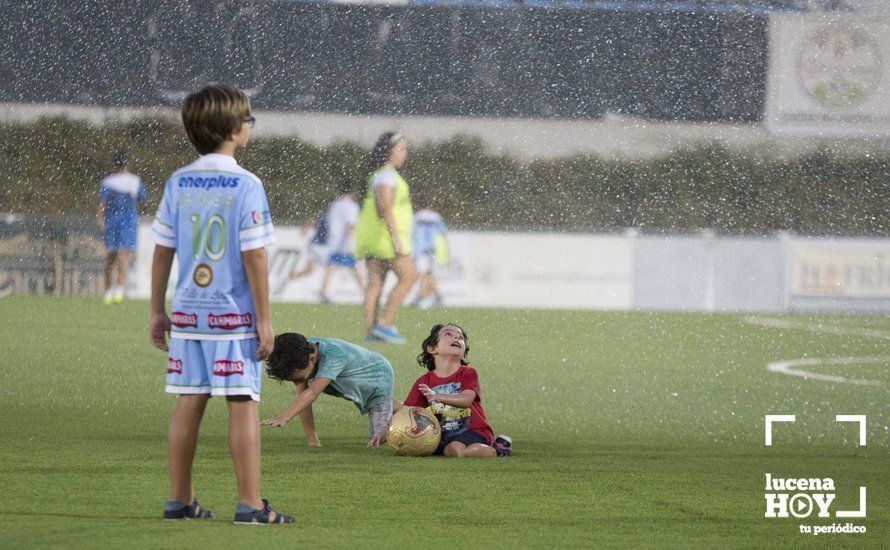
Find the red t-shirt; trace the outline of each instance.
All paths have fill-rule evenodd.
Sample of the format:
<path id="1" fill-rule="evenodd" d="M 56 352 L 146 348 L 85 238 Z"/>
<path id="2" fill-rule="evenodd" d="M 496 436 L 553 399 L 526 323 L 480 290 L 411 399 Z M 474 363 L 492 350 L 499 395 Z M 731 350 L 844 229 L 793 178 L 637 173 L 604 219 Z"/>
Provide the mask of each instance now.
<path id="1" fill-rule="evenodd" d="M 469 430 L 478 432 L 485 437 L 489 444 L 494 440 L 494 434 L 487 421 L 482 404 L 482 400 L 477 371 L 469 366 L 462 366 L 452 375 L 443 379 L 430 371 L 418 378 L 413 385 L 403 405 L 425 407 L 429 405 L 427 399 L 419 390 L 419 384 L 427 384 L 434 392 L 445 395 L 450 394 L 459 394 L 464 391 L 471 390 L 476 393 L 476 397 L 470 407 L 469 422 L 464 421 L 461 414 L 444 414 L 445 420 L 440 416 L 444 434 L 455 435 L 464 431 Z"/>

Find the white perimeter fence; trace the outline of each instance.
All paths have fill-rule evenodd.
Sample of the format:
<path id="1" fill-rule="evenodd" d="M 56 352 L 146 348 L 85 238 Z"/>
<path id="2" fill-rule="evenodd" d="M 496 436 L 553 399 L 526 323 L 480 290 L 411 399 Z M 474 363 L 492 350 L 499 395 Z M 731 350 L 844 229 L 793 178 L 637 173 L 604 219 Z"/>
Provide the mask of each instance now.
<path id="1" fill-rule="evenodd" d="M 890 239 L 820 239 L 786 235 L 767 238 L 722 237 L 704 233 L 693 236 L 606 235 L 545 233 L 455 231 L 450 234 L 451 262 L 436 272 L 445 305 L 471 307 L 539 308 L 609 310 L 754 311 L 780 312 L 785 311 L 890 312 Z M 270 249 L 270 285 L 273 301 L 317 302 L 322 278 L 321 268 L 298 281 L 288 281 L 289 273 L 306 265 L 308 236 L 297 227 L 276 227 L 278 244 Z M 130 296 L 141 298 L 149 297 L 152 246 L 148 223 L 140 226 L 136 267 L 129 282 Z M 329 293 L 335 303 L 359 303 L 362 295 L 348 271 L 338 271 L 332 278 Z"/>

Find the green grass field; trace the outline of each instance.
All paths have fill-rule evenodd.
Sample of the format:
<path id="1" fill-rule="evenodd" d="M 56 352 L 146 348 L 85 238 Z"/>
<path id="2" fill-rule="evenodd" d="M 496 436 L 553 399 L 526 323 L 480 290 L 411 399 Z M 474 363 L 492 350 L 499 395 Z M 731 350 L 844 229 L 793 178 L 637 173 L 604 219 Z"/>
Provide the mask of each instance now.
<path id="1" fill-rule="evenodd" d="M 348 402 L 322 395 L 315 409 L 322 449 L 307 448 L 297 421 L 283 430 L 263 430 L 263 493 L 281 510 L 298 515 L 297 526 L 248 528 L 231 525 L 236 493 L 227 447 L 224 401 L 215 398 L 208 407 L 196 462 L 196 488 L 202 504 L 218 513 L 210 522 L 164 522 L 158 519 L 168 493 L 164 438 L 173 398 L 164 394 L 165 356 L 146 339 L 147 302 L 131 302 L 111 308 L 87 299 L 9 297 L 0 301 L 0 347 L 4 352 L 0 406 L 0 546 L 163 547 L 260 544 L 264 547 L 638 547 L 886 547 L 890 538 L 890 361 L 859 365 L 815 365 L 807 370 L 873 380 L 873 386 L 811 380 L 766 371 L 767 363 L 791 358 L 890 356 L 890 319 L 884 317 L 783 316 L 794 321 L 876 331 L 871 337 L 752 326 L 743 315 L 710 314 L 459 310 L 404 310 L 399 323 L 411 346 L 376 346 L 396 367 L 396 395 L 402 397 L 422 370 L 413 360 L 432 323 L 456 321 L 468 330 L 472 363 L 480 373 L 486 411 L 495 430 L 512 435 L 516 453 L 509 459 L 469 460 L 395 457 L 385 450 L 366 450 L 367 422 Z M 832 477 L 838 490 L 833 510 L 857 510 L 859 485 L 868 486 L 866 519 L 765 519 L 764 474 L 783 477 Z M 274 328 L 359 341 L 361 320 L 358 307 L 279 305 L 273 307 Z M 261 416 L 275 415 L 292 397 L 292 387 L 265 380 Z M 798 526 L 837 523 L 865 525 L 866 534 L 803 535 Z M 797 423 L 777 425 L 774 446 L 764 447 L 764 414 L 797 414 Z M 836 414 L 867 414 L 868 445 L 859 448 L 857 425 L 833 421 Z"/>

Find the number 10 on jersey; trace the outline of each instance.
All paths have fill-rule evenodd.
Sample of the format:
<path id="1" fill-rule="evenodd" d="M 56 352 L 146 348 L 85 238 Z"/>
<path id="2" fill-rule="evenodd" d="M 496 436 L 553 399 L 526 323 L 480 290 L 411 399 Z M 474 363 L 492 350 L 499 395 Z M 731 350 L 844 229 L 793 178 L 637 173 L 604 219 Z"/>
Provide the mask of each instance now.
<path id="1" fill-rule="evenodd" d="M 192 230 L 193 250 L 195 259 L 198 259 L 202 253 L 206 254 L 207 258 L 212 261 L 219 261 L 225 256 L 226 248 L 226 220 L 219 214 L 212 214 L 208 216 L 203 220 L 201 214 L 193 214 L 189 217 L 192 224 Z"/>

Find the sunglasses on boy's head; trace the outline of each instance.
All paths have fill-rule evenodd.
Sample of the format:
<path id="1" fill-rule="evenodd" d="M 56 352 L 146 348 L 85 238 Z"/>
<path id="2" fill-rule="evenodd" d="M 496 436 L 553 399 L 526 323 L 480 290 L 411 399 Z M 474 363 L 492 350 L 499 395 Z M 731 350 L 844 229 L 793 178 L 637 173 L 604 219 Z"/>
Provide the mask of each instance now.
<path id="1" fill-rule="evenodd" d="M 248 124 L 250 128 L 254 127 L 256 122 L 256 118 L 253 116 L 249 116 L 244 119 L 244 121 Z"/>

